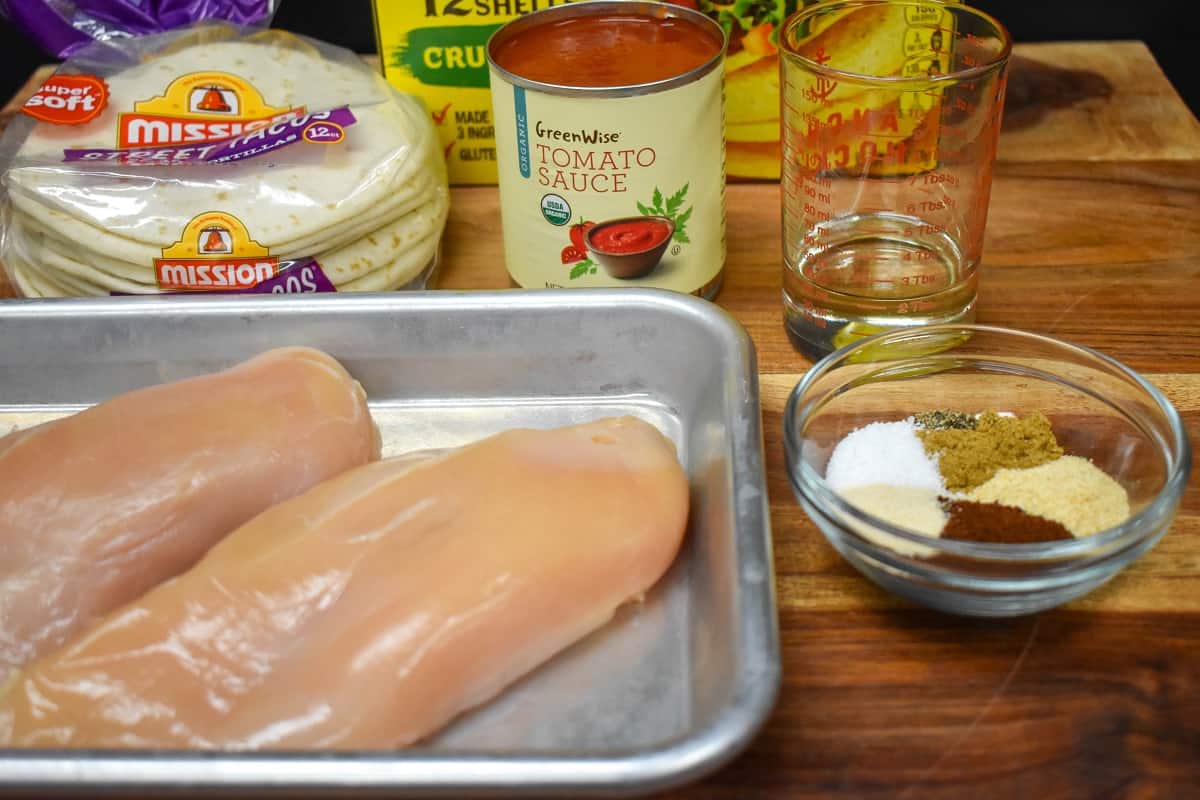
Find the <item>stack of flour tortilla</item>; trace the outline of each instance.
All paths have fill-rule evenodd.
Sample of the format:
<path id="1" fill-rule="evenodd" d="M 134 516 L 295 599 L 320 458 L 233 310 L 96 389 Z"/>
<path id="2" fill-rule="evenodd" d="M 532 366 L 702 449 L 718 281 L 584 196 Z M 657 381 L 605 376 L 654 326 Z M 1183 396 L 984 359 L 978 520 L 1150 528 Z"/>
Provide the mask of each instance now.
<path id="1" fill-rule="evenodd" d="M 231 35 L 175 40 L 133 66 L 104 75 L 112 96 L 102 114 L 84 125 L 68 126 L 22 120 L 3 149 L 14 154 L 2 178 L 7 199 L 1 259 L 21 291 L 29 297 L 159 293 L 154 261 L 178 240 L 189 221 L 204 212 L 223 211 L 244 223 L 251 237 L 282 262 L 313 257 L 338 291 L 371 291 L 421 286 L 435 261 L 449 203 L 444 164 L 433 127 L 420 101 L 396 92 L 351 53 L 273 30 L 247 37 Z M 134 104 L 162 96 L 172 79 L 213 70 L 235 75 L 257 88 L 268 107 L 319 111 L 348 105 L 357 120 L 338 144 L 302 143 L 238 163 L 161 166 L 63 161 L 64 149 L 115 148 L 119 113 L 134 111 Z"/>

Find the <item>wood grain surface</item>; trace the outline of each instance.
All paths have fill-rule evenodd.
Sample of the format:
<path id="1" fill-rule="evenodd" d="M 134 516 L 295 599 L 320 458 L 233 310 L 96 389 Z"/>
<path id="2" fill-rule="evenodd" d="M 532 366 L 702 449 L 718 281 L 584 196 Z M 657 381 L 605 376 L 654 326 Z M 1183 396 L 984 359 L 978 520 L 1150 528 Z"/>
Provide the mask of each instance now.
<path id="1" fill-rule="evenodd" d="M 785 395 L 811 364 L 792 349 L 782 329 L 778 186 L 740 183 L 728 189 L 728 272 L 718 302 L 745 325 L 758 349 L 784 668 L 780 702 L 761 734 L 742 756 L 703 782 L 664 796 L 675 798 L 1017 798 L 1200 798 L 1200 489 L 1194 473 L 1175 526 L 1157 548 L 1098 591 L 1062 609 L 1012 621 L 965 620 L 922 610 L 883 592 L 862 578 L 830 548 L 794 502 L 784 470 L 781 419 Z M 1062 336 L 1107 353 L 1143 373 L 1164 390 L 1183 415 L 1194 443 L 1200 443 L 1200 128 L 1141 43 L 1018 45 L 988 224 L 979 305 L 979 320 Z M 455 188 L 445 243 L 441 288 L 505 288 L 498 196 L 494 188 Z"/>
<path id="2" fill-rule="evenodd" d="M 1016 48 L 1006 97 L 1005 120 L 1006 135 L 1000 143 L 999 159 L 1017 161 L 1194 159 L 1200 144 L 1200 125 L 1179 97 L 1144 44 L 1138 42 L 1027 43 Z"/>

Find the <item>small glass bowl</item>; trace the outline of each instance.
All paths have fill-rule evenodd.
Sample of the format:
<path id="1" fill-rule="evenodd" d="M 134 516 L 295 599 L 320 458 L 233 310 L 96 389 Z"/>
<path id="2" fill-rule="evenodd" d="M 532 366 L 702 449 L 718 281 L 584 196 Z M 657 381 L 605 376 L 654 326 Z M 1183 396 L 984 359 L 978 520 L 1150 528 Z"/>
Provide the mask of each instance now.
<path id="1" fill-rule="evenodd" d="M 1179 414 L 1155 387 L 1120 363 L 1093 350 L 1037 334 L 982 325 L 948 324 L 890 331 L 852 344 L 826 356 L 807 373 L 790 394 L 783 419 L 789 480 L 802 507 L 835 549 L 862 573 L 886 589 L 921 604 L 952 613 L 989 617 L 1019 616 L 1054 607 L 1090 592 L 1153 547 L 1170 527 L 1186 485 L 1191 461 L 1190 446 Z M 1128 492 L 1132 514 L 1124 523 L 1085 538 L 1036 544 L 979 543 L 935 538 L 899 527 L 845 502 L 824 480 L 825 466 L 834 447 L 846 434 L 871 422 L 898 420 L 922 411 L 936 409 L 1009 412 L 1022 416 L 1039 409 L 1047 415 L 1066 454 L 1085 457 L 1116 479 Z"/>

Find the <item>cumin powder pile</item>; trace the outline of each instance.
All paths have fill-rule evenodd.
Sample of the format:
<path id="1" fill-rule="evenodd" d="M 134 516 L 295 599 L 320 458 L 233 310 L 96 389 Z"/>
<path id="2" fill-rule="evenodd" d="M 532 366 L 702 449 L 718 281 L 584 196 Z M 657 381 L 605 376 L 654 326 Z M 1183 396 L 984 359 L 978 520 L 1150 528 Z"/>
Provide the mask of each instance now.
<path id="1" fill-rule="evenodd" d="M 948 489 L 959 492 L 970 491 L 988 481 L 1002 468 L 1017 469 L 1037 466 L 1061 457 L 1064 452 L 1057 442 L 1049 421 L 1041 411 L 1035 411 L 1024 417 L 1005 417 L 990 411 L 980 416 L 974 429 L 949 428 L 943 429 L 921 429 L 917 431 L 927 452 L 937 459 L 938 468 Z"/>

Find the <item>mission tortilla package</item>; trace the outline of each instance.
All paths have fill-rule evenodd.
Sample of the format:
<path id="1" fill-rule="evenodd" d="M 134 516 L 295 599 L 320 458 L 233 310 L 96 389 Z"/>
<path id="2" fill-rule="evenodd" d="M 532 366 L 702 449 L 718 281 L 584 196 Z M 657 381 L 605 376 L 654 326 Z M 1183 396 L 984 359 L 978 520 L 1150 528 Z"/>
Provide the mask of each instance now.
<path id="1" fill-rule="evenodd" d="M 0 260 L 23 295 L 36 297 L 189 292 L 263 292 L 368 291 L 424 287 L 435 265 L 449 202 L 444 165 L 434 130 L 419 100 L 395 91 L 351 52 L 288 33 L 207 23 L 161 34 L 94 43 L 77 51 L 26 103 L 0 140 Z"/>
<path id="2" fill-rule="evenodd" d="M 66 58 L 91 41 L 111 41 L 134 36 L 146 36 L 205 21 L 224 21 L 248 26 L 269 24 L 276 7 L 276 0 L 129 0 L 0 0 L 0 14 L 43 50 L 59 58 Z"/>

